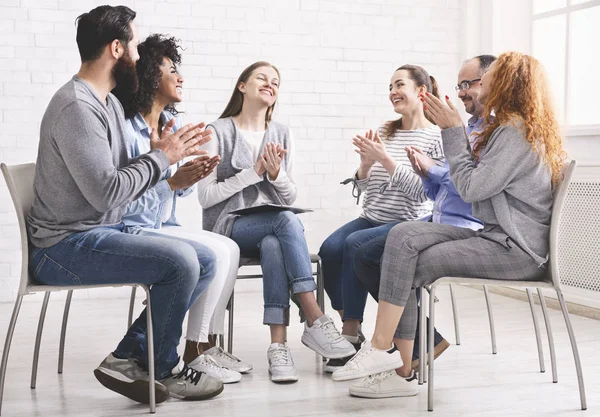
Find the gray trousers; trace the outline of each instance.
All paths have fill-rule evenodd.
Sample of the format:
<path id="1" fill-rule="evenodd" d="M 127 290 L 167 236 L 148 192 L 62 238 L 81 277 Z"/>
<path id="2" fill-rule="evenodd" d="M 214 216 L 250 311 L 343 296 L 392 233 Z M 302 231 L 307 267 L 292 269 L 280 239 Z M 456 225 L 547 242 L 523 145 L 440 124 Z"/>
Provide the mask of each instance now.
<path id="1" fill-rule="evenodd" d="M 485 233 L 443 224 L 420 222 L 404 222 L 392 228 L 388 235 L 381 265 L 381 281 L 378 299 L 405 308 L 394 337 L 410 340 L 415 338 L 418 312 L 415 288 L 430 284 L 441 277 L 452 276 L 494 279 L 523 280 L 534 280 L 541 279 L 545 272 L 545 267 L 539 267 L 532 257 L 507 238 L 505 245 L 487 238 Z"/>

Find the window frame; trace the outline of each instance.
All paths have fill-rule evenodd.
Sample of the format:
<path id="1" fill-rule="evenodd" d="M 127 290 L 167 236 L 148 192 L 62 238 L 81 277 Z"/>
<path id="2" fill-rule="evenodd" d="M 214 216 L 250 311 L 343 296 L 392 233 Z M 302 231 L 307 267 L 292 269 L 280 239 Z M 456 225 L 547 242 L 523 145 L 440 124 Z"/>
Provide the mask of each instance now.
<path id="1" fill-rule="evenodd" d="M 572 4 L 572 0 L 566 0 L 566 6 L 549 11 L 539 13 L 535 13 L 533 9 L 533 0 L 531 0 L 531 15 L 530 40 L 530 49 L 533 54 L 534 46 L 534 39 L 533 32 L 534 22 L 540 20 L 557 16 L 565 16 L 566 20 L 566 28 L 565 32 L 566 36 L 564 64 L 565 68 L 564 90 L 560 93 L 562 96 L 564 105 L 562 114 L 564 122 L 563 130 L 567 136 L 593 136 L 600 135 L 600 123 L 584 125 L 573 125 L 568 123 L 569 119 L 569 99 L 570 77 L 569 64 L 571 56 L 571 17 L 572 13 L 578 11 L 600 6 L 600 0 L 591 0 L 578 4 Z"/>

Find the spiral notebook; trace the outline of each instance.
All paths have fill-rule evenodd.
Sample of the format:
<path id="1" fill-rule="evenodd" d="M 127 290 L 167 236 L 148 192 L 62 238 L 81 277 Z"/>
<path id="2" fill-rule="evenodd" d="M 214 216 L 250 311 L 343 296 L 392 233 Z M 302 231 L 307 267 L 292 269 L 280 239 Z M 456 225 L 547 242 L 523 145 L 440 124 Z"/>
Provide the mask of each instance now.
<path id="1" fill-rule="evenodd" d="M 295 214 L 299 214 L 313 212 L 313 209 L 305 209 L 291 206 L 272 204 L 264 204 L 256 206 L 237 210 L 229 212 L 230 214 L 241 215 L 245 215 L 263 213 L 267 212 L 282 211 L 286 210 L 290 211 Z"/>

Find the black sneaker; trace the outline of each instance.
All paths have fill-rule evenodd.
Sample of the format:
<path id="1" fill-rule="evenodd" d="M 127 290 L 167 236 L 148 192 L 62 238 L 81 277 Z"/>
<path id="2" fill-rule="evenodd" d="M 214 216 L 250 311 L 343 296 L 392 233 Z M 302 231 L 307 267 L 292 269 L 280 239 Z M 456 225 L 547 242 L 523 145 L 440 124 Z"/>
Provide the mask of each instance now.
<path id="1" fill-rule="evenodd" d="M 326 363 L 323 370 L 327 373 L 332 373 L 336 370 L 344 366 L 354 355 L 353 355 L 342 358 L 334 359 L 329 359 Z M 352 344 L 357 352 L 360 350 L 362 344 L 365 340 L 365 337 L 359 329 L 359 341 L 356 343 L 352 343 Z"/>

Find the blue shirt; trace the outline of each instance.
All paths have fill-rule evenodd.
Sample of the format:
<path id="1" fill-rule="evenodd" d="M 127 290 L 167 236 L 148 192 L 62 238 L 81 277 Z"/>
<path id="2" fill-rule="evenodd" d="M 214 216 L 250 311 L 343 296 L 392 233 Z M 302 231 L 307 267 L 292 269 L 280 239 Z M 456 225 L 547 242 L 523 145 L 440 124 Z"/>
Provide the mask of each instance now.
<path id="1" fill-rule="evenodd" d="M 122 221 L 127 227 L 141 227 L 159 229 L 163 223 L 168 224 L 179 225 L 175 217 L 176 198 L 188 195 L 193 191 L 193 187 L 181 190 L 172 191 L 166 180 L 171 177 L 173 167 L 169 167 L 162 174 L 158 183 L 147 191 L 138 199 L 129 204 L 125 215 Z M 150 151 L 150 140 L 151 130 L 142 115 L 139 113 L 126 121 L 127 145 L 128 158 L 133 159 Z M 161 121 L 164 125 L 175 116 L 164 110 L 161 115 Z M 179 121 L 176 121 L 173 131 L 177 130 L 180 126 Z"/>
<path id="2" fill-rule="evenodd" d="M 424 189 L 427 197 L 434 201 L 433 214 L 419 220 L 423 221 L 431 221 L 435 223 L 447 224 L 477 230 L 483 227 L 483 223 L 472 215 L 472 205 L 462 200 L 450 178 L 449 171 L 449 165 L 447 160 L 442 167 L 435 165 L 428 170 L 428 176 L 422 179 Z M 485 119 L 472 116 L 467 123 L 466 131 L 467 135 L 470 139 L 471 145 L 473 142 L 471 136 L 472 132 L 481 130 Z"/>

